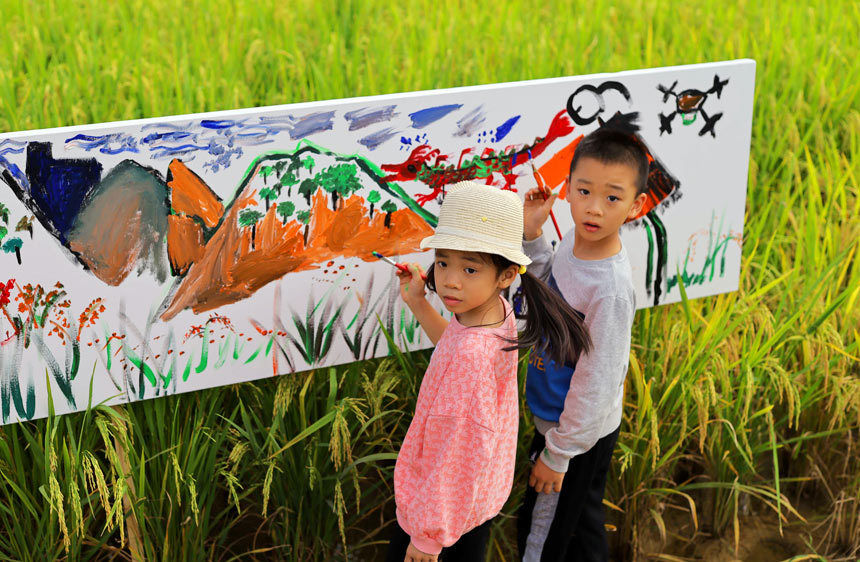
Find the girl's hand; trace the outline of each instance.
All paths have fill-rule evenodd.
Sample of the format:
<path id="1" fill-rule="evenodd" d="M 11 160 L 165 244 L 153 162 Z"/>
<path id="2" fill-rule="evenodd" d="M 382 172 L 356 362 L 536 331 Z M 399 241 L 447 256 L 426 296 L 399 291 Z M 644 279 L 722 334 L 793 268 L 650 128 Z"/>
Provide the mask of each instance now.
<path id="1" fill-rule="evenodd" d="M 524 238 L 527 240 L 532 240 L 538 237 L 542 234 L 542 226 L 546 221 L 558 196 L 556 193 L 544 200 L 544 192 L 539 188 L 535 188 L 526 193 L 525 198 L 523 211 L 524 215 Z"/>
<path id="2" fill-rule="evenodd" d="M 438 555 L 424 553 L 416 548 L 411 541 L 407 549 L 404 562 L 437 562 L 438 559 Z"/>
<path id="3" fill-rule="evenodd" d="M 408 304 L 417 302 L 424 299 L 425 295 L 425 283 L 422 278 L 424 271 L 417 263 L 404 264 L 411 270 L 407 273 L 398 269 L 397 274 L 400 284 L 400 295 L 404 302 Z"/>

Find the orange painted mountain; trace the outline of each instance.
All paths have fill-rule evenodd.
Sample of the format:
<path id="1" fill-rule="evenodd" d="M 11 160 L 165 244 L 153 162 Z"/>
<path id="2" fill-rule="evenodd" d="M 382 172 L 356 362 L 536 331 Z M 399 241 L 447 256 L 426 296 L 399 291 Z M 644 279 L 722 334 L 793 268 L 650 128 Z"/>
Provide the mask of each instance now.
<path id="1" fill-rule="evenodd" d="M 168 166 L 167 184 L 171 191 L 171 206 L 174 213 L 190 217 L 202 223 L 206 228 L 215 228 L 224 213 L 224 207 L 220 199 L 199 176 L 192 171 L 180 160 L 174 158 Z"/>
<path id="2" fill-rule="evenodd" d="M 174 159 L 168 166 L 167 184 L 170 190 L 170 199 L 172 214 L 168 216 L 167 231 L 167 253 L 173 275 L 178 276 L 184 275 L 193 263 L 202 257 L 207 232 L 211 234 L 223 215 L 224 207 L 220 199 L 203 180 L 192 171 L 180 160 Z"/>
<path id="3" fill-rule="evenodd" d="M 288 221 L 279 217 L 276 206 L 272 206 L 249 226 L 241 226 L 240 217 L 243 211 L 257 209 L 257 190 L 251 190 L 249 195 L 239 197 L 224 216 L 220 225 L 203 249 L 203 255 L 192 264 L 161 318 L 168 320 L 187 308 L 199 313 L 247 298 L 260 288 L 290 272 L 314 269 L 320 263 L 335 257 L 355 257 L 374 261 L 371 252 L 376 251 L 386 254 L 400 254 L 418 251 L 420 240 L 432 234 L 432 228 L 414 212 L 407 208 L 385 212 L 376 212 L 372 219 L 364 198 L 354 194 L 339 202 L 335 211 L 329 208 L 326 193 L 319 189 L 313 193 L 311 207 L 304 216 L 308 219 L 307 225 L 296 219 Z"/>

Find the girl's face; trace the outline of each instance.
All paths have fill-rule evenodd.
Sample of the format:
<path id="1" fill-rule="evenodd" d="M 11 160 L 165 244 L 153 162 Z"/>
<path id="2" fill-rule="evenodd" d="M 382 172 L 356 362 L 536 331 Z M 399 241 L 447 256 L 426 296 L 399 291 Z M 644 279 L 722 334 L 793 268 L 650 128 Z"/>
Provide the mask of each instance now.
<path id="1" fill-rule="evenodd" d="M 500 322 L 502 318 L 499 313 L 498 295 L 500 291 L 510 286 L 516 277 L 517 266 L 513 265 L 500 272 L 489 258 L 476 252 L 437 249 L 434 265 L 434 274 L 436 291 L 447 309 L 456 315 L 459 322 L 466 326 L 474 326 Z"/>

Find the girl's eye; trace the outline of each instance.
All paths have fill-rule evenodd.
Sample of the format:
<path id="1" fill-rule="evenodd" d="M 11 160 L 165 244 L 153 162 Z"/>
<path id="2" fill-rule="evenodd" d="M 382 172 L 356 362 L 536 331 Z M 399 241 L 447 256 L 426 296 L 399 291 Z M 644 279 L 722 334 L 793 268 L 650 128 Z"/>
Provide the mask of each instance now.
<path id="1" fill-rule="evenodd" d="M 477 272 L 477 270 L 473 268 L 465 268 L 465 272 L 468 274 L 473 274 Z"/>
<path id="2" fill-rule="evenodd" d="M 611 195 L 607 197 L 608 198 L 610 202 L 614 202 L 619 201 L 619 198 L 617 196 Z"/>
<path id="3" fill-rule="evenodd" d="M 585 196 L 589 194 L 589 192 L 587 189 L 581 188 L 578 190 L 581 195 Z"/>
<path id="4" fill-rule="evenodd" d="M 439 260 L 438 259 L 436 263 L 437 267 L 444 268 L 446 267 L 446 263 L 443 261 Z"/>

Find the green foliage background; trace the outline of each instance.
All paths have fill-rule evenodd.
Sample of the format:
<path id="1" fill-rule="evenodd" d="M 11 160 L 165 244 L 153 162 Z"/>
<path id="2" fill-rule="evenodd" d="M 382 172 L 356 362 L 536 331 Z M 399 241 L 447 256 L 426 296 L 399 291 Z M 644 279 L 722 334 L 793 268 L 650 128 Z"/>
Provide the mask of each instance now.
<path id="1" fill-rule="evenodd" d="M 623 427 L 607 500 L 615 551 L 620 558 L 693 554 L 696 543 L 715 535 L 734 545 L 745 536 L 745 517 L 778 512 L 785 531 L 804 538 L 803 554 L 853 560 L 860 550 L 860 462 L 857 433 L 860 420 L 860 302 L 858 171 L 860 167 L 860 73 L 858 41 L 860 6 L 854 2 L 728 2 L 709 0 L 673 5 L 651 1 L 529 3 L 513 0 L 476 4 L 444 0 L 407 2 L 309 1 L 266 3 L 151 0 L 113 2 L 0 0 L 0 132 L 275 104 L 752 57 L 758 62 L 741 291 L 638 313 Z M 243 556 L 292 560 L 375 559 L 375 544 L 384 542 L 392 516 L 392 460 L 407 426 L 427 355 L 417 354 L 338 368 L 0 428 L 0 559 L 27 560 L 128 557 L 133 550 L 148 560 L 227 560 Z M 490 560 L 514 560 L 511 515 L 522 493 L 522 478 L 492 534 Z"/>

